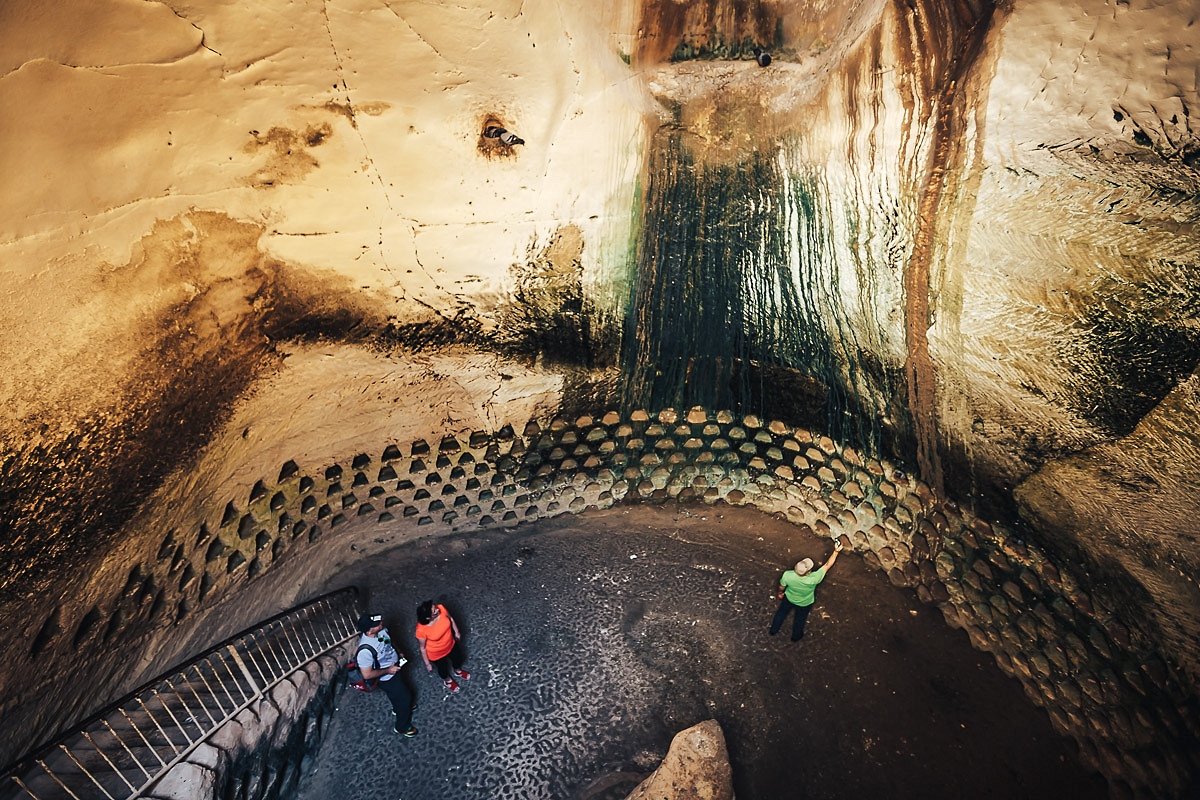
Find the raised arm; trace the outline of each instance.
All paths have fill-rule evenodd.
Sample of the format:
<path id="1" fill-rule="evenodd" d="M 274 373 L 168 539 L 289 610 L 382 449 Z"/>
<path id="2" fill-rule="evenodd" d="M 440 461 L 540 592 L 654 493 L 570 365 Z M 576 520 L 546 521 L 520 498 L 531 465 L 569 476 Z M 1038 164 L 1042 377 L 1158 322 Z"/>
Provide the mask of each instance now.
<path id="1" fill-rule="evenodd" d="M 839 554 L 843 548 L 843 546 L 839 540 L 835 540 L 835 546 L 834 551 L 825 563 L 822 568 L 827 571 L 833 566 L 836 561 Z"/>

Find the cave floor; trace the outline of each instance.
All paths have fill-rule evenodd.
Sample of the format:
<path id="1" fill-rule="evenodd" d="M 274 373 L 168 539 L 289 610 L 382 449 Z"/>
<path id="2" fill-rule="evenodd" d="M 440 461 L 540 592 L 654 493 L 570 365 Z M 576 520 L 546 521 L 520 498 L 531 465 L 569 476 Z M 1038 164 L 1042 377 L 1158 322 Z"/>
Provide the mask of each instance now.
<path id="1" fill-rule="evenodd" d="M 330 588 L 353 583 L 365 590 L 410 661 L 404 672 L 421 706 L 413 719 L 421 734 L 411 741 L 392 733 L 391 709 L 383 693 L 344 692 L 301 791 L 302 800 L 401 798 L 408 800 L 606 800 L 622 798 L 659 764 L 675 732 L 713 717 L 725 730 L 738 798 L 1106 798 L 1105 782 L 1075 760 L 1073 743 L 1055 734 L 1045 713 L 1028 702 L 1018 682 L 1003 675 L 988 656 L 972 649 L 965 634 L 947 627 L 938 609 L 924 605 L 847 550 L 821 586 L 802 642 L 789 642 L 790 619 L 779 636 L 767 636 L 780 571 L 807 554 L 819 563 L 832 551 L 832 542 L 755 511 L 723 506 L 634 505 L 559 517 L 514 529 L 416 541 L 357 565 Z M 464 633 L 470 679 L 456 696 L 420 663 L 412 633 L 416 603 L 432 597 L 446 603 Z"/>

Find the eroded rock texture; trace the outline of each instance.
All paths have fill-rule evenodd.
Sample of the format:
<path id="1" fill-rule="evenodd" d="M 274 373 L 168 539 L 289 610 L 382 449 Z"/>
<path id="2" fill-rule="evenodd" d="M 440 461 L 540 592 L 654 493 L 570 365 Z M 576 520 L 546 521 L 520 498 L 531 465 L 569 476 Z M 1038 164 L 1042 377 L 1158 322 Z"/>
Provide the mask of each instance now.
<path id="1" fill-rule="evenodd" d="M 1152 645 L 1195 696 L 1200 683 L 1200 573 L 1196 380 L 1200 270 L 1196 2 L 886 2 L 807 4 L 796 2 L 378 2 L 374 0 L 240 4 L 13 0 L 0 6 L 0 177 L 0 258 L 9 302 L 0 323 L 0 509 L 3 714 L 43 691 L 37 739 L 208 643 L 316 590 L 332 566 L 265 556 L 258 511 L 277 502 L 265 488 L 393 447 L 567 414 L 699 405 L 785 420 L 904 464 L 938 495 L 1014 529 L 1138 612 Z M 94 679 L 88 698 L 26 677 L 62 660 L 86 664 Z M 515 132 L 523 145 L 483 136 L 490 125 Z M 167 562 L 169 581 L 145 565 Z M 9 737 L 1 762 L 23 746 Z"/>
<path id="2" fill-rule="evenodd" d="M 676 735 L 666 756 L 657 770 L 631 793 L 626 800 L 648 800 L 652 798 L 708 798 L 712 800 L 733 800 L 731 772 L 723 734 L 715 720 L 706 720 Z"/>

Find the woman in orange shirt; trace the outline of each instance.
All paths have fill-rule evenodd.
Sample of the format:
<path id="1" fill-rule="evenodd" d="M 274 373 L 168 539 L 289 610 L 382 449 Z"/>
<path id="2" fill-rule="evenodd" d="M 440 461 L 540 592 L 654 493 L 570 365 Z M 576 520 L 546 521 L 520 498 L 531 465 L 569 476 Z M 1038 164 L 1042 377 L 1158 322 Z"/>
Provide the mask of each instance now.
<path id="1" fill-rule="evenodd" d="M 436 665 L 440 676 L 450 693 L 459 692 L 459 685 L 450 674 L 464 681 L 469 678 L 469 673 L 462 668 L 465 658 L 460 642 L 461 635 L 454 620 L 442 604 L 427 600 L 417 607 L 417 624 L 415 633 L 422 658 L 428 672 Z"/>

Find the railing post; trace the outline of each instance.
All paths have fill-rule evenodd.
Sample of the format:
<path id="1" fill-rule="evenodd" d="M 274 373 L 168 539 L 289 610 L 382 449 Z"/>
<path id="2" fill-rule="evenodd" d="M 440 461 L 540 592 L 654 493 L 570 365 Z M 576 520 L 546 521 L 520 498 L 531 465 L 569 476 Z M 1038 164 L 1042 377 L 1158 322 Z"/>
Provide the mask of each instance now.
<path id="1" fill-rule="evenodd" d="M 167 771 L 185 759 L 215 732 L 292 673 L 355 638 L 352 590 L 293 609 L 212 649 L 170 677 L 161 678 L 86 721 L 72 734 L 31 754 L 27 760 L 0 775 L 0 780 L 14 782 L 34 800 L 58 798 L 141 798 Z M 177 745 L 171 736 L 177 729 L 186 743 Z M 155 698 L 166 717 L 151 710 Z M 162 736 L 163 754 L 153 742 Z M 194 725 L 198 734 L 193 737 L 187 726 Z M 240 700 L 231 693 L 236 687 Z"/>
<path id="2" fill-rule="evenodd" d="M 231 643 L 226 649 L 254 690 L 254 696 L 257 697 L 262 691 L 249 669 L 235 648 Z"/>

